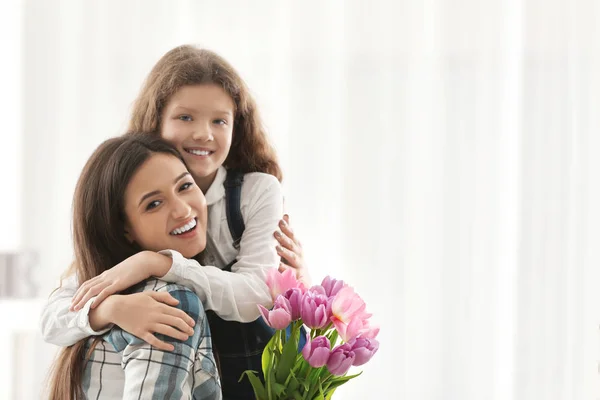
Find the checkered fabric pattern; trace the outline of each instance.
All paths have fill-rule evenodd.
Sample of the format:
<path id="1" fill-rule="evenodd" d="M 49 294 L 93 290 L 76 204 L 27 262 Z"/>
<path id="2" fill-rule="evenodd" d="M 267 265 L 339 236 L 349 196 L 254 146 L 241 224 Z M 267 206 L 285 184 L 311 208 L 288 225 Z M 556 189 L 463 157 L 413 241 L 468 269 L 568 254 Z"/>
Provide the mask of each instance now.
<path id="1" fill-rule="evenodd" d="M 83 387 L 87 399 L 197 399 L 218 400 L 222 399 L 221 388 L 212 348 L 210 331 L 203 306 L 196 294 L 184 286 L 151 279 L 136 287 L 133 292 L 147 291 L 168 292 L 179 301 L 178 307 L 195 319 L 194 334 L 184 342 L 157 334 L 158 338 L 175 346 L 174 351 L 163 351 L 152 347 L 142 340 L 119 328 L 115 327 L 105 334 L 102 341 L 93 350 L 84 372 Z M 90 339 L 88 343 L 88 350 L 94 340 Z"/>

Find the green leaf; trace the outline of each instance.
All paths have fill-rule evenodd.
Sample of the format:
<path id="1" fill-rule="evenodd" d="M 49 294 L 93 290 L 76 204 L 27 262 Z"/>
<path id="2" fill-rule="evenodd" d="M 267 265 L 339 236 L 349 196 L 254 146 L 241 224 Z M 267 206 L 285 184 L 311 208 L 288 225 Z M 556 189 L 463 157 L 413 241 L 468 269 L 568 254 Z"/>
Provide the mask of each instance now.
<path id="1" fill-rule="evenodd" d="M 266 376 L 267 388 L 266 386 L 268 399 L 271 400 L 272 398 L 273 391 L 274 387 L 274 384 L 276 384 L 275 378 L 275 374 L 272 368 L 269 370 L 269 374 L 270 375 Z"/>
<path id="2" fill-rule="evenodd" d="M 276 371 L 276 381 L 280 383 L 284 383 L 288 377 L 291 370 L 298 354 L 297 349 L 297 332 L 292 332 L 292 336 L 290 338 L 283 347 L 282 356 Z"/>
<path id="3" fill-rule="evenodd" d="M 260 380 L 257 376 L 257 372 L 248 370 L 243 373 L 238 382 L 241 382 L 245 374 L 250 381 L 257 399 L 263 399 L 267 398 L 264 386 Z"/>
<path id="4" fill-rule="evenodd" d="M 293 400 L 303 400 L 302 395 L 301 396 L 300 392 L 296 391 L 292 393 L 291 392 L 291 396 L 295 399 Z"/>
<path id="5" fill-rule="evenodd" d="M 292 370 L 285 383 L 285 385 L 288 389 L 288 391 L 293 392 L 297 390 L 300 384 L 296 376 Z"/>
<path id="6" fill-rule="evenodd" d="M 327 391 L 335 389 L 350 380 L 362 374 L 362 372 L 359 373 L 354 375 L 346 376 L 334 377 L 330 378 L 325 390 Z"/>
<path id="7" fill-rule="evenodd" d="M 319 385 L 318 387 L 319 393 L 317 397 L 315 397 L 315 400 L 325 400 L 322 384 L 322 380 L 320 378 L 319 381 Z"/>
<path id="8" fill-rule="evenodd" d="M 337 330 L 334 329 L 330 335 L 329 338 L 331 346 L 331 348 L 335 347 L 339 335 L 337 331 Z"/>
<path id="9" fill-rule="evenodd" d="M 332 397 L 334 392 L 335 392 L 336 388 L 334 388 L 326 392 L 325 396 L 325 400 L 331 400 Z"/>
<path id="10" fill-rule="evenodd" d="M 276 335 L 273 336 L 269 341 L 265 347 L 262 354 L 262 370 L 265 377 L 267 376 L 271 367 L 274 354 L 273 355 L 273 350 L 276 344 Z"/>
<path id="11" fill-rule="evenodd" d="M 276 398 L 278 398 L 285 392 L 286 388 L 285 386 L 276 382 L 274 382 L 273 385 L 273 391 L 275 395 Z"/>

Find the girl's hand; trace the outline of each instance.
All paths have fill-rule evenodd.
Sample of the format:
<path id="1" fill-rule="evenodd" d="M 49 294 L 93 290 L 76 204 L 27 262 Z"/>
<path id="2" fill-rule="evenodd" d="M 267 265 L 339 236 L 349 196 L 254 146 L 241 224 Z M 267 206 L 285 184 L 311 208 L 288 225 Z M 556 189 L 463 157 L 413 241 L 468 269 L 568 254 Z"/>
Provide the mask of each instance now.
<path id="1" fill-rule="evenodd" d="M 169 270 L 171 263 L 171 258 L 149 251 L 143 251 L 134 255 L 99 275 L 83 283 L 76 292 L 73 298 L 70 309 L 72 311 L 78 311 L 85 305 L 90 298 L 97 296 L 90 308 L 94 309 L 109 296 L 113 294 L 118 293 L 134 285 L 147 279 L 154 274 L 158 268 L 152 268 L 152 265 L 156 266 L 156 259 L 163 264 L 161 268 L 163 269 L 167 268 L 162 275 L 156 275 L 161 277 Z"/>
<path id="2" fill-rule="evenodd" d="M 90 324 L 93 318 L 110 322 L 161 350 L 170 351 L 175 350 L 172 345 L 158 339 L 153 333 L 158 333 L 179 340 L 184 341 L 194 334 L 193 328 L 195 321 L 183 311 L 175 307 L 179 302 L 167 292 L 158 292 L 149 291 L 126 295 L 113 295 L 98 309 L 90 313 Z"/>
<path id="3" fill-rule="evenodd" d="M 311 287 L 311 279 L 305 264 L 302 246 L 300 242 L 295 236 L 289 224 L 289 217 L 286 213 L 281 221 L 280 219 L 279 226 L 282 232 L 276 231 L 274 235 L 279 244 L 276 249 L 282 260 L 278 269 L 282 272 L 292 267 L 296 273 L 296 278 L 308 287 Z"/>

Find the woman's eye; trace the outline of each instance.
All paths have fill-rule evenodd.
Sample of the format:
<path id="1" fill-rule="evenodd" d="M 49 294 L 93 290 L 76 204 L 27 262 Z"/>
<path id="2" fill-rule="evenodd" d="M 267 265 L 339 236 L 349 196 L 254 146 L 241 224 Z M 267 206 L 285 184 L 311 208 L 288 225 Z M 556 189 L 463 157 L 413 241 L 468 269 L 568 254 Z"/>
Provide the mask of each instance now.
<path id="1" fill-rule="evenodd" d="M 184 183 L 180 188 L 180 191 L 183 191 L 193 186 L 195 184 L 192 182 L 186 182 L 188 183 Z"/>
<path id="2" fill-rule="evenodd" d="M 160 201 L 156 200 L 151 202 L 147 205 L 146 210 L 150 210 L 155 208 L 159 206 L 160 205 Z"/>
<path id="3" fill-rule="evenodd" d="M 218 125 L 226 125 L 227 123 L 227 121 L 223 119 L 217 119 L 212 122 Z"/>
<path id="4" fill-rule="evenodd" d="M 192 121 L 192 117 L 189 115 L 182 115 L 178 117 L 179 120 L 186 121 Z"/>

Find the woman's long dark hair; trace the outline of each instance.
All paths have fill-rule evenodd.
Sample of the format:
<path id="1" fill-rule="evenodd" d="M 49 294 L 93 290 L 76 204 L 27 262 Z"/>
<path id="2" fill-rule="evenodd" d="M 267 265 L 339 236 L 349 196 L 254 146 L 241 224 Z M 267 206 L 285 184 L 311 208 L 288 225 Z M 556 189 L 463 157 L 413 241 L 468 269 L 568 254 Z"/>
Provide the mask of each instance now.
<path id="1" fill-rule="evenodd" d="M 176 150 L 157 135 L 139 134 L 130 134 L 105 141 L 96 149 L 84 167 L 78 181 L 75 191 L 73 203 L 73 220 L 72 225 L 75 257 L 75 261 L 72 266 L 80 283 L 95 277 L 141 250 L 125 238 L 124 198 L 127 186 L 135 172 L 154 154 L 160 153 L 174 156 L 183 162 L 181 155 Z M 62 349 L 52 368 L 49 380 L 49 400 L 75 400 L 83 397 L 82 386 L 82 379 L 86 361 L 100 339 L 96 339 L 86 357 L 85 351 L 86 338 L 71 346 Z"/>

